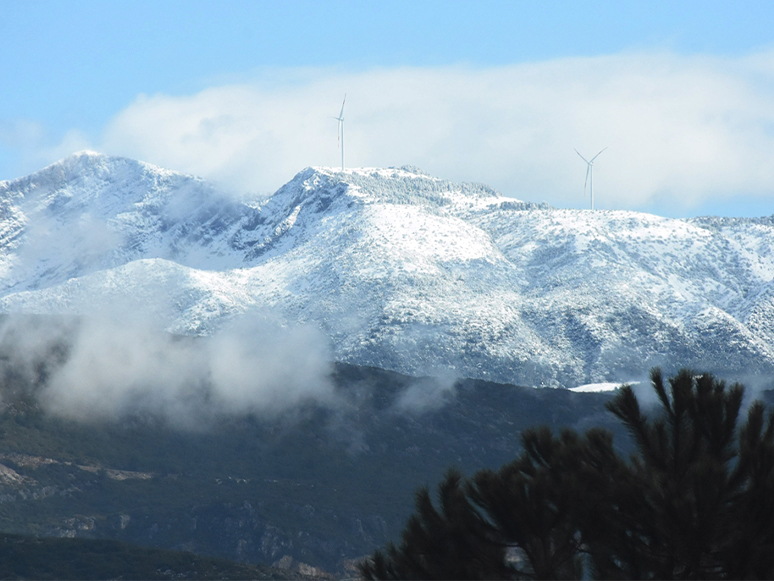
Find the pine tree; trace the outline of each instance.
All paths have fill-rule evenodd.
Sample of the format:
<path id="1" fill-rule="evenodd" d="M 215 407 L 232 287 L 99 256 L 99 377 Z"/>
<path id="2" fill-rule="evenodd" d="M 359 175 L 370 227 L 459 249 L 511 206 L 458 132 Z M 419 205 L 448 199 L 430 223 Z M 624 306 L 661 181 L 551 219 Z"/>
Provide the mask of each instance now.
<path id="1" fill-rule="evenodd" d="M 440 512 L 436 509 L 426 488 L 419 489 L 416 498 L 416 513 L 411 516 L 403 533 L 400 546 L 389 543 L 384 554 L 378 550 L 372 557 L 357 564 L 359 572 L 364 579 L 490 579 L 507 578 L 507 566 L 504 559 L 504 548 L 488 541 L 490 526 L 473 507 L 466 495 L 462 485 L 462 475 L 451 469 L 438 488 Z"/>
<path id="2" fill-rule="evenodd" d="M 743 474 L 746 480 L 743 492 L 735 499 L 731 519 L 737 526 L 731 532 L 731 537 L 724 549 L 722 555 L 728 578 L 774 578 L 774 414 L 769 415 L 768 421 L 764 421 L 765 407 L 759 402 L 754 402 L 749 409 L 747 422 L 740 432 L 737 474 Z"/>
<path id="3" fill-rule="evenodd" d="M 661 415 L 652 420 L 643 414 L 632 390 L 625 387 L 607 407 L 624 422 L 636 441 L 637 449 L 630 462 L 630 471 L 636 487 L 628 491 L 637 498 L 619 508 L 619 516 L 630 523 L 628 538 L 632 541 L 635 556 L 641 567 L 639 577 L 687 579 L 696 578 L 761 578 L 774 576 L 774 438 L 774 418 L 764 419 L 764 405 L 755 401 L 749 408 L 745 424 L 739 430 L 737 426 L 745 389 L 736 383 L 730 387 L 708 374 L 699 375 L 683 370 L 665 385 L 660 370 L 651 372 L 652 385 L 660 401 Z"/>
<path id="4" fill-rule="evenodd" d="M 477 473 L 468 486 L 468 496 L 493 524 L 496 532 L 492 537 L 497 542 L 514 549 L 519 558 L 514 565 L 514 574 L 520 577 L 543 579 L 573 579 L 582 576 L 582 557 L 588 540 L 579 526 L 580 522 L 588 523 L 590 532 L 596 525 L 607 534 L 607 521 L 600 523 L 616 475 L 623 467 L 613 450 L 611 434 L 600 430 L 592 430 L 582 437 L 570 430 L 564 430 L 556 438 L 546 427 L 527 431 L 522 436 L 524 452 L 518 459 L 497 471 L 484 470 Z"/>
<path id="5" fill-rule="evenodd" d="M 742 385 L 727 386 L 710 375 L 683 370 L 666 384 L 659 369 L 651 371 L 652 385 L 661 406 L 653 418 L 644 413 L 631 387 L 624 386 L 606 407 L 626 425 L 637 447 L 627 462 L 616 454 L 610 432 L 592 429 L 582 436 L 571 430 L 562 430 L 557 438 L 547 427 L 528 430 L 522 436 L 523 451 L 518 458 L 497 471 L 481 470 L 465 484 L 458 473 L 451 472 L 439 488 L 441 511 L 435 509 L 425 488 L 417 496 L 417 513 L 409 520 L 399 548 L 391 545 L 360 565 L 365 578 L 475 579 L 484 578 L 569 579 L 575 578 L 692 579 L 774 578 L 774 414 L 766 418 L 763 403 L 751 403 L 743 427 L 737 425 L 744 398 Z"/>

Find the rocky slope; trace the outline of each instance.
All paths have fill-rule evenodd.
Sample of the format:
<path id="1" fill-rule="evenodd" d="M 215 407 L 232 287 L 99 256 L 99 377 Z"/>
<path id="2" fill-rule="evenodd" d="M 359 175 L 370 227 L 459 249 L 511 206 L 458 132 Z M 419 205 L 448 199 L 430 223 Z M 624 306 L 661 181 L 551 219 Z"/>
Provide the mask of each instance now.
<path id="1" fill-rule="evenodd" d="M 310 323 L 326 331 L 336 359 L 414 374 L 443 373 L 530 385 L 571 386 L 586 382 L 636 380 L 653 365 L 695 367 L 746 380 L 774 372 L 774 225 L 771 218 L 751 219 L 707 218 L 679 220 L 626 211 L 559 210 L 506 198 L 482 185 L 449 183 L 412 169 L 305 169 L 267 200 L 236 200 L 200 180 L 127 159 L 82 152 L 22 179 L 0 183 L 0 312 L 133 315 L 182 334 L 207 334 L 244 313 L 269 313 L 287 324 Z"/>

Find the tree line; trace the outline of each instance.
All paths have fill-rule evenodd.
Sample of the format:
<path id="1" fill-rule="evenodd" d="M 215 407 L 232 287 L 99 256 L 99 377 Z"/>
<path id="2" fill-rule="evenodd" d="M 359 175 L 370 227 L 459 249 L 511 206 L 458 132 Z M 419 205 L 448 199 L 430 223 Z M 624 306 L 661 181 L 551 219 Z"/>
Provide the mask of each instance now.
<path id="1" fill-rule="evenodd" d="M 685 370 L 665 381 L 659 368 L 651 372 L 651 384 L 659 400 L 656 413 L 645 413 L 630 386 L 622 387 L 606 407 L 624 424 L 634 440 L 635 452 L 625 459 L 615 449 L 611 432 L 594 428 L 582 434 L 566 428 L 558 434 L 543 426 L 522 433 L 523 452 L 513 461 L 498 470 L 481 470 L 468 479 L 451 469 L 439 486 L 436 505 L 426 487 L 417 492 L 415 513 L 409 518 L 398 545 L 391 543 L 359 563 L 359 573 L 366 579 L 774 579 L 774 417 L 759 400 L 751 403 L 743 414 L 744 387 Z"/>

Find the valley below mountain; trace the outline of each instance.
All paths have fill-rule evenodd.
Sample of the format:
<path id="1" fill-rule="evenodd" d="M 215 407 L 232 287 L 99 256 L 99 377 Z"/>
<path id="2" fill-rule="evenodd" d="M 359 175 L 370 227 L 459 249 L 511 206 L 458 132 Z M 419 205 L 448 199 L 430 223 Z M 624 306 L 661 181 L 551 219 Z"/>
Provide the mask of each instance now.
<path id="1" fill-rule="evenodd" d="M 452 465 L 469 474 L 483 467 L 496 468 L 518 455 L 521 431 L 537 424 L 584 429 L 597 425 L 613 429 L 625 450 L 627 438 L 603 407 L 610 394 L 527 388 L 476 380 L 459 380 L 447 385 L 434 378 L 415 378 L 379 369 L 337 363 L 330 378 L 340 399 L 336 408 L 310 403 L 271 417 L 254 414 L 224 416 L 206 428 L 184 430 L 151 413 L 140 412 L 109 421 L 88 422 L 63 418 L 44 410 L 37 401 L 42 384 L 23 381 L 6 366 L 0 418 L 0 530 L 9 533 L 61 537 L 115 539 L 143 546 L 187 551 L 249 563 L 285 567 L 298 574 L 354 576 L 353 563 L 398 536 L 412 509 L 415 490 L 421 486 L 434 487 Z"/>

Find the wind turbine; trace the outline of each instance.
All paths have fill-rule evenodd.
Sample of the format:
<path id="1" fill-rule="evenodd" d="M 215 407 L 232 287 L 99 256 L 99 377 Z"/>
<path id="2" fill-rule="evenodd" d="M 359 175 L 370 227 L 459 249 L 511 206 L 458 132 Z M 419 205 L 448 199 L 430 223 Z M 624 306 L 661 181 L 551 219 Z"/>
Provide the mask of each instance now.
<path id="1" fill-rule="evenodd" d="M 586 180 L 584 183 L 584 197 L 585 195 L 586 183 L 590 184 L 591 208 L 593 211 L 594 207 L 593 182 L 593 165 L 594 161 L 601 153 L 607 149 L 606 147 L 596 154 L 590 161 L 585 158 L 575 149 L 576 153 L 587 163 L 587 167 Z"/>
<path id="2" fill-rule="evenodd" d="M 341 162 L 342 172 L 344 169 L 344 115 L 343 115 L 346 98 L 346 93 L 344 99 L 341 110 L 339 116 L 333 118 L 338 120 L 338 140 L 340 144 L 341 150 Z"/>

